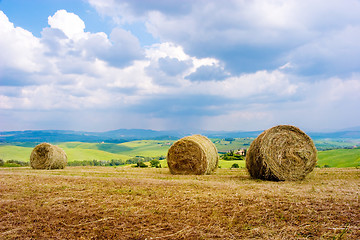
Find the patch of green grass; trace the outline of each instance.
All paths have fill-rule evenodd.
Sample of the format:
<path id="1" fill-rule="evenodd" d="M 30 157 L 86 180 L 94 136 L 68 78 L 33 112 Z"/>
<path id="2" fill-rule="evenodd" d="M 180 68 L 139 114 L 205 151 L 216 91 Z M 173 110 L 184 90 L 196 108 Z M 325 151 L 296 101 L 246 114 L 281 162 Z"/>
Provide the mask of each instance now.
<path id="1" fill-rule="evenodd" d="M 146 156 L 151 157 L 162 156 L 166 156 L 167 152 L 171 145 L 174 141 L 152 140 L 143 140 L 139 141 L 135 141 L 118 144 L 121 146 L 124 146 L 130 148 L 131 150 L 123 152 L 128 155 L 135 156 Z"/>
<path id="2" fill-rule="evenodd" d="M 219 166 L 222 168 L 226 168 L 230 169 L 232 165 L 236 163 L 237 164 L 238 164 L 240 168 L 245 168 L 245 161 L 243 160 L 230 160 L 232 161 L 219 160 Z"/>
<path id="3" fill-rule="evenodd" d="M 92 143 L 76 142 L 63 142 L 61 143 L 55 144 L 58 146 L 62 148 L 74 148 L 91 149 L 98 149 L 95 147 L 96 143 Z"/>
<path id="4" fill-rule="evenodd" d="M 66 142 L 64 143 L 59 143 L 58 146 L 65 149 L 66 148 L 86 149 L 97 150 L 113 153 L 121 153 L 132 150 L 131 148 L 119 144 L 111 143 L 92 143 L 72 142 Z"/>
<path id="5" fill-rule="evenodd" d="M 97 160 L 104 160 L 108 161 L 112 159 L 117 159 L 126 160 L 132 157 L 127 155 L 121 154 L 116 154 L 104 151 L 97 150 L 91 149 L 71 148 L 64 148 L 62 149 L 66 152 L 69 161 L 75 161 L 92 160 L 96 159 Z"/>
<path id="6" fill-rule="evenodd" d="M 326 165 L 330 167 L 355 167 L 360 166 L 360 148 L 355 148 L 357 149 L 340 149 L 325 151 L 319 151 L 318 154 L 318 165 L 322 167 Z"/>
<path id="7" fill-rule="evenodd" d="M 225 152 L 231 150 L 235 150 L 245 148 L 245 149 L 249 148 L 250 145 L 254 138 L 235 138 L 234 141 L 226 141 L 223 139 L 211 139 L 214 143 L 217 148 L 219 152 Z"/>
<path id="8" fill-rule="evenodd" d="M 314 143 L 318 151 L 322 151 L 334 149 L 348 148 L 352 148 L 355 145 L 359 145 L 360 141 L 359 139 L 355 139 L 353 140 L 350 139 L 346 140 L 314 140 Z"/>
<path id="9" fill-rule="evenodd" d="M 75 161 L 92 160 L 96 159 L 97 160 L 104 160 L 108 161 L 112 159 L 117 159 L 126 160 L 132 157 L 124 154 L 117 154 L 105 151 L 94 149 L 90 149 L 91 145 L 96 145 L 91 143 L 63 143 L 58 145 L 60 147 L 65 151 L 68 157 L 68 161 Z M 29 147 L 24 147 L 4 145 L 0 147 L 0 159 L 7 160 L 12 160 L 29 161 L 30 155 L 33 148 Z M 90 148 L 83 148 L 87 146 Z"/>
<path id="10" fill-rule="evenodd" d="M 0 159 L 7 160 L 12 160 L 29 161 L 30 156 L 32 149 L 31 147 L 25 147 L 9 145 L 0 145 Z"/>
<path id="11" fill-rule="evenodd" d="M 113 153 L 121 153 L 126 152 L 132 150 L 132 149 L 126 146 L 120 145 L 121 144 L 105 143 L 100 143 L 102 144 L 97 144 L 96 147 L 99 150 L 108 152 Z"/>

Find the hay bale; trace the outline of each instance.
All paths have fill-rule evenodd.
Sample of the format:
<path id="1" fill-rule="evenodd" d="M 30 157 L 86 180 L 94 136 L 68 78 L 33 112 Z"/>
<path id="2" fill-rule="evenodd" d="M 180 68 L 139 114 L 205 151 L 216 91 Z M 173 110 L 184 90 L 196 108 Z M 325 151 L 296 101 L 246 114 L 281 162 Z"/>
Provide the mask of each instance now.
<path id="1" fill-rule="evenodd" d="M 198 175 L 209 174 L 215 170 L 218 166 L 219 157 L 216 146 L 206 137 L 201 135 L 191 135 L 183 138 L 177 141 L 172 145 L 168 151 L 167 158 L 167 163 L 171 173 L 174 174 L 191 174 Z"/>
<path id="2" fill-rule="evenodd" d="M 64 169 L 67 163 L 67 156 L 65 152 L 60 148 L 57 146 L 47 143 L 41 143 L 34 148 L 30 156 L 30 164 L 32 168 L 37 169 Z"/>
<path id="3" fill-rule="evenodd" d="M 252 142 L 246 156 L 246 166 L 250 175 L 254 178 L 277 181 L 292 180 L 300 180 L 304 179 L 306 175 L 312 171 L 316 165 L 317 161 L 317 151 L 311 138 L 297 127 L 286 125 L 279 125 L 264 131 Z"/>

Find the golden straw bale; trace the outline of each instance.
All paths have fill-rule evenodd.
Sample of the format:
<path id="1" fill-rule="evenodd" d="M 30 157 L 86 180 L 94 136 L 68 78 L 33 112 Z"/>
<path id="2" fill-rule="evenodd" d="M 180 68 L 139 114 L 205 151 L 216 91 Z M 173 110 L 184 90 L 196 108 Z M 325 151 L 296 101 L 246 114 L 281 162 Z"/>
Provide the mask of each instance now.
<path id="1" fill-rule="evenodd" d="M 172 145 L 168 151 L 167 157 L 167 161 L 171 174 L 191 174 L 198 175 L 209 174 L 215 170 L 218 166 L 219 157 L 216 146 L 206 137 L 201 135 L 191 135 L 183 138 L 177 141 Z"/>
<path id="2" fill-rule="evenodd" d="M 37 169 L 64 169 L 67 163 L 67 156 L 65 152 L 60 148 L 57 146 L 47 143 L 41 143 L 34 148 L 30 156 L 30 164 L 32 168 Z"/>
<path id="3" fill-rule="evenodd" d="M 304 179 L 306 175 L 312 171 L 316 165 L 317 161 L 317 151 L 313 142 L 310 137 L 298 128 L 290 125 L 279 125 L 264 131 L 252 142 L 247 152 L 246 161 L 246 166 L 250 175 L 254 178 L 277 181 L 292 180 L 300 180 Z"/>

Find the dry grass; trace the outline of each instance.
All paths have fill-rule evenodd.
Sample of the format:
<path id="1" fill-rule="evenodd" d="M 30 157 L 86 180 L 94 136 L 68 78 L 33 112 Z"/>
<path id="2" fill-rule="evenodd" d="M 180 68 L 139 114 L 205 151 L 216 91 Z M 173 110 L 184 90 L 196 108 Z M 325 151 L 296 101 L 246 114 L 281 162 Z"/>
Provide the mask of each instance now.
<path id="1" fill-rule="evenodd" d="M 29 168 L 0 168 L 0 239 L 187 239 L 360 239 L 360 205 L 359 201 L 360 173 L 359 169 L 317 169 L 301 182 L 271 182 L 251 179 L 245 169 L 235 170 L 218 169 L 215 174 L 202 176 L 178 175 L 171 175 L 168 169 L 146 169 L 95 167 L 69 167 L 64 170 L 33 170 Z"/>

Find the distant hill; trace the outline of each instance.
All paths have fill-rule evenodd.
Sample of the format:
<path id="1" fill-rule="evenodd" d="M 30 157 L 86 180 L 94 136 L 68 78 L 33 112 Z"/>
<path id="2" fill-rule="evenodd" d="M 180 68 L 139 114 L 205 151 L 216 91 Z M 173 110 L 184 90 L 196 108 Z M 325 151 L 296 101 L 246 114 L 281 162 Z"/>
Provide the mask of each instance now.
<path id="1" fill-rule="evenodd" d="M 173 131 L 160 131 L 141 129 L 119 129 L 114 131 L 98 132 L 70 131 L 64 130 L 37 130 L 15 131 L 6 131 L 0 132 L 0 142 L 69 142 L 73 141 L 82 142 L 98 142 L 119 143 L 137 140 L 151 139 L 158 140 L 175 140 L 185 136 L 193 134 L 194 133 L 188 133 Z M 196 132 L 204 135 L 210 138 L 244 138 L 248 137 L 255 138 L 263 131 L 259 131 L 200 131 Z M 338 131 L 340 132 L 324 133 L 308 133 L 314 140 L 323 139 L 360 139 L 360 131 Z"/>
<path id="2" fill-rule="evenodd" d="M 139 129 L 118 129 L 118 130 L 102 132 L 89 132 L 77 131 L 55 130 L 37 130 L 15 131 L 10 131 L 0 132 L 0 142 L 68 142 L 72 141 L 85 142 L 105 142 L 118 143 L 130 141 L 135 140 L 150 139 L 163 140 L 170 140 L 177 139 L 183 136 L 173 131 L 159 131 Z"/>
<path id="3" fill-rule="evenodd" d="M 314 139 L 360 139 L 360 131 L 339 131 L 339 132 L 321 133 L 309 133 L 309 136 Z"/>

